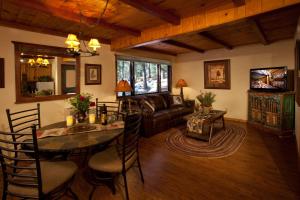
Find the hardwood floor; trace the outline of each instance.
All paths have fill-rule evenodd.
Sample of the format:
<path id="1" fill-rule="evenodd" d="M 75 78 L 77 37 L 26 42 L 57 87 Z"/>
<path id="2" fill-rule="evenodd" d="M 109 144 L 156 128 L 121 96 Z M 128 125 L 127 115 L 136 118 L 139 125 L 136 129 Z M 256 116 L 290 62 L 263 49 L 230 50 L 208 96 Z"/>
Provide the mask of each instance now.
<path id="1" fill-rule="evenodd" d="M 134 168 L 128 171 L 129 194 L 131 199 L 142 200 L 177 200 L 219 199 L 300 199 L 300 186 L 299 163 L 295 141 L 293 138 L 281 140 L 270 134 L 259 131 L 242 123 L 230 122 L 238 124 L 246 128 L 248 133 L 243 143 L 237 152 L 229 157 L 214 159 L 191 157 L 168 150 L 164 142 L 167 134 L 161 133 L 150 138 L 142 138 L 140 145 L 140 150 L 141 162 L 145 180 L 144 186 L 140 180 L 138 169 Z M 105 186 L 99 186 L 94 194 L 94 200 L 106 200 L 110 199 L 115 200 L 123 199 L 124 193 L 122 180 L 120 177 L 116 195 L 112 195 L 111 191 Z M 72 187 L 81 200 L 88 199 L 88 197 L 91 187 L 80 174 L 78 175 Z M 62 199 L 70 199 L 67 196 Z"/>

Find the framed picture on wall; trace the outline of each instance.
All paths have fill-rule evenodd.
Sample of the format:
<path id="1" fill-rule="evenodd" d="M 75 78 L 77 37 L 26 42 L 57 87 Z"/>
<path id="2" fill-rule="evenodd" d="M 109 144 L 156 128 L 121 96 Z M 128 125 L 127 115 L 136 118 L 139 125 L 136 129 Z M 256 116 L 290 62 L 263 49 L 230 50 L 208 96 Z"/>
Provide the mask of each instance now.
<path id="1" fill-rule="evenodd" d="M 101 65 L 99 64 L 85 64 L 85 84 L 88 85 L 96 85 L 101 84 Z"/>
<path id="2" fill-rule="evenodd" d="M 231 88 L 230 71 L 230 61 L 231 60 L 228 59 L 224 60 L 204 61 L 204 88 L 207 89 L 229 89 Z"/>
<path id="3" fill-rule="evenodd" d="M 4 58 L 0 58 L 0 88 L 4 88 L 5 86 L 5 81 L 4 66 Z"/>

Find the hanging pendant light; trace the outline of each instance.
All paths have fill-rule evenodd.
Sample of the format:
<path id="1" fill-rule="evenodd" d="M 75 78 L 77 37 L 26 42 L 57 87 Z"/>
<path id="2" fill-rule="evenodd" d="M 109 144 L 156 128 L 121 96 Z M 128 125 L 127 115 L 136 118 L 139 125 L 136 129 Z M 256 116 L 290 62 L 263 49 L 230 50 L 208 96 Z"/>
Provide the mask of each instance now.
<path id="1" fill-rule="evenodd" d="M 68 34 L 68 36 L 65 42 L 66 45 L 67 43 L 68 47 L 68 48 L 76 50 L 79 50 L 80 43 L 76 35 L 74 34 Z"/>
<path id="2" fill-rule="evenodd" d="M 91 38 L 87 46 L 84 40 L 80 41 L 75 34 L 73 34 L 69 33 L 67 38 L 65 42 L 65 45 L 66 43 L 68 49 L 67 52 L 72 55 L 74 56 L 78 56 L 80 55 L 84 57 L 87 56 L 93 56 L 100 55 L 97 53 L 97 49 L 102 47 L 98 39 L 94 38 Z M 95 25 L 96 25 L 99 23 L 105 12 L 106 11 L 109 0 L 106 0 L 106 4 L 104 9 L 103 10 L 103 11 L 99 17 Z M 85 48 L 84 50 L 80 48 L 80 43 L 83 43 L 83 45 Z M 80 9 L 80 21 L 81 23 L 82 21 L 82 13 Z M 82 37 L 82 32 L 79 33 L 79 39 L 81 35 Z M 79 7 L 80 8 L 80 5 L 76 5 Z"/>
<path id="3" fill-rule="evenodd" d="M 97 50 L 97 48 L 101 48 L 101 45 L 98 40 L 99 39 L 93 38 L 89 41 L 88 46 L 93 49 L 94 52 L 98 51 Z"/>

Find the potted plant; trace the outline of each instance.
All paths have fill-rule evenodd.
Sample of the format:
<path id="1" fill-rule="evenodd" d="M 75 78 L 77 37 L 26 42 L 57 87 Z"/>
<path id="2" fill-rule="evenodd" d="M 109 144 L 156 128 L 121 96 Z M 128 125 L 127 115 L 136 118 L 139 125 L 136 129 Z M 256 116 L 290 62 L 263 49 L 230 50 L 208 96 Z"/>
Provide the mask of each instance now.
<path id="1" fill-rule="evenodd" d="M 215 97 L 216 95 L 211 92 L 202 92 L 196 97 L 199 102 L 201 103 L 201 107 L 202 107 L 204 113 L 207 114 L 212 110 L 212 105 L 215 101 Z"/>
<path id="2" fill-rule="evenodd" d="M 75 118 L 77 119 L 79 123 L 83 122 L 85 119 L 90 106 L 94 106 L 96 104 L 93 102 L 91 102 L 92 96 L 91 94 L 77 94 L 77 95 L 68 99 L 68 101 L 71 105 L 73 109 L 73 113 L 75 114 Z"/>

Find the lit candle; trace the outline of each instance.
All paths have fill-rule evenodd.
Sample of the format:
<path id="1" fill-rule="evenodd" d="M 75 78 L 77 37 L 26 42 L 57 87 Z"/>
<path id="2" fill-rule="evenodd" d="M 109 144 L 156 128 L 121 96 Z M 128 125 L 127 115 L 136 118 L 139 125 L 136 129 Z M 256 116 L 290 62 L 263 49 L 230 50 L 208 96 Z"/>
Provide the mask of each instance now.
<path id="1" fill-rule="evenodd" d="M 73 116 L 72 115 L 68 115 L 66 118 L 66 122 L 68 127 L 73 125 Z"/>
<path id="2" fill-rule="evenodd" d="M 89 114 L 89 123 L 94 124 L 95 123 L 96 115 L 94 114 Z"/>

